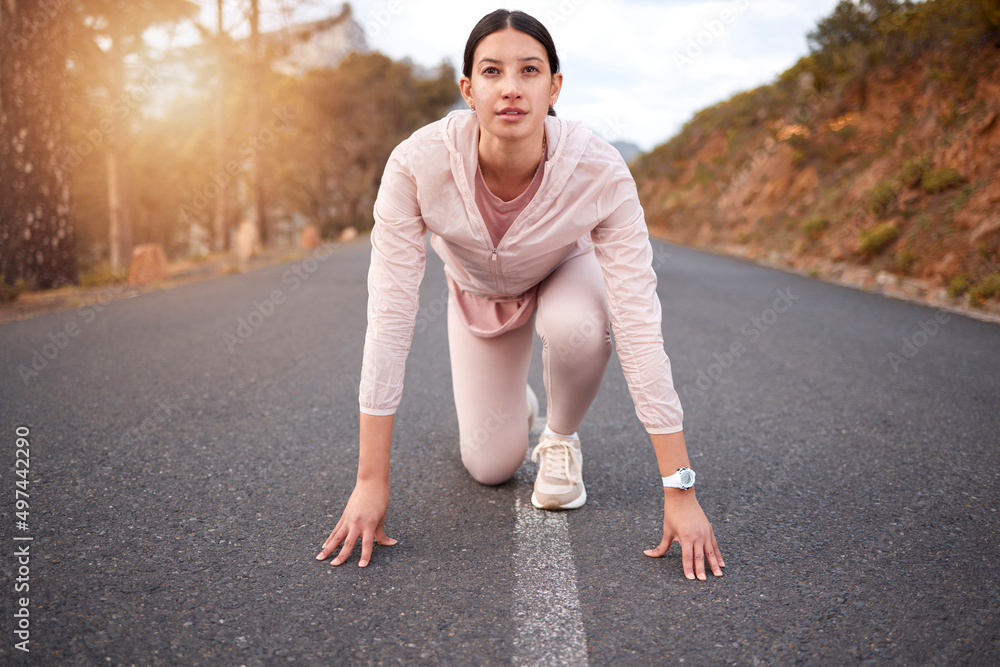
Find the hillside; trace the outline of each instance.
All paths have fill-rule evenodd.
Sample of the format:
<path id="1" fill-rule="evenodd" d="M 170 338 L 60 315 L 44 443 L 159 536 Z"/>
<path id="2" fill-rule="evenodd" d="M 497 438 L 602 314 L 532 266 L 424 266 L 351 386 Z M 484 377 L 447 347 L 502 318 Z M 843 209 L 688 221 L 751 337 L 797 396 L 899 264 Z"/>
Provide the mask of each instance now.
<path id="1" fill-rule="evenodd" d="M 881 15 L 876 38 L 823 44 L 770 85 L 746 92 L 697 114 L 674 139 L 632 163 L 652 233 L 678 243 L 717 250 L 851 284 L 877 287 L 935 301 L 1000 313 L 1000 50 L 992 26 L 978 32 L 968 26 L 936 26 L 932 9 L 948 9 L 949 2 L 929 2 L 890 14 L 890 31 Z M 922 33 L 939 36 L 937 40 L 919 40 Z"/>

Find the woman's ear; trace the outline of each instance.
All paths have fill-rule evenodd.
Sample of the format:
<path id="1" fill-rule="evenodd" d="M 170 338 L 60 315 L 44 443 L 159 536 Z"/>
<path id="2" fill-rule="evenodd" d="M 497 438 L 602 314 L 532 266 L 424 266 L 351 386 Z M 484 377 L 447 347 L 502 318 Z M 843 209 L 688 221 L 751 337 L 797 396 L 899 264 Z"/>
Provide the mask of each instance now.
<path id="1" fill-rule="evenodd" d="M 459 84 L 460 92 L 468 105 L 474 112 L 475 108 L 475 102 L 472 94 L 471 81 L 469 77 L 463 76 L 460 80 Z"/>
<path id="2" fill-rule="evenodd" d="M 559 96 L 563 82 L 563 75 L 561 72 L 557 72 L 552 76 L 552 80 L 549 106 L 554 106 Z"/>

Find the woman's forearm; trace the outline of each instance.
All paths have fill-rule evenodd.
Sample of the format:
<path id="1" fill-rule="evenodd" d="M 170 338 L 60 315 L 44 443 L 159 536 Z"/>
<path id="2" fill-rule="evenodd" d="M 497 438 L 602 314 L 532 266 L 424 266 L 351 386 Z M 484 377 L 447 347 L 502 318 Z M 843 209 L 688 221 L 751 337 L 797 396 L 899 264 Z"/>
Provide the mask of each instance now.
<path id="1" fill-rule="evenodd" d="M 650 434 L 656 455 L 661 477 L 671 476 L 681 467 L 690 467 L 683 431 L 669 434 Z"/>
<path id="2" fill-rule="evenodd" d="M 358 482 L 382 482 L 388 485 L 391 439 L 394 416 L 376 416 L 360 413 L 360 419 L 359 460 L 357 478 Z"/>

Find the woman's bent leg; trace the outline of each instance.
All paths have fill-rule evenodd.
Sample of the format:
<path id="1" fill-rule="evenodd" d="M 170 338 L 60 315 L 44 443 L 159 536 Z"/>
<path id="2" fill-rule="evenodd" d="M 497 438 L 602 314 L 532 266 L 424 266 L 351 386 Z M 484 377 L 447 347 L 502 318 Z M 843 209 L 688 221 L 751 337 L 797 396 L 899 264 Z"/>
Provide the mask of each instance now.
<path id="1" fill-rule="evenodd" d="M 511 478 L 525 458 L 528 444 L 528 421 L 525 391 L 530 363 L 533 334 L 531 323 L 492 338 L 480 338 L 468 331 L 453 307 L 448 307 L 448 334 L 454 393 L 459 425 L 461 455 L 463 463 L 474 479 L 484 484 L 499 484 Z"/>
<path id="2" fill-rule="evenodd" d="M 536 317 L 536 327 L 543 344 L 544 379 L 548 403 L 547 414 L 548 426 L 559 434 L 575 434 L 598 392 L 612 349 L 609 318 L 601 269 L 595 255 L 590 252 L 565 262 L 540 284 Z"/>

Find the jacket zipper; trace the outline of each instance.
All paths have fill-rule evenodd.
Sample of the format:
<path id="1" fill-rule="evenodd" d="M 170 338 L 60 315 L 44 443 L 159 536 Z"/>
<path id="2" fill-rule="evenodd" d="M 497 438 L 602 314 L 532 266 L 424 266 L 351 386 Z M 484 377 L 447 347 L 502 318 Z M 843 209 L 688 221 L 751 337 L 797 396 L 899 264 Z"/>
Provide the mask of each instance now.
<path id="1" fill-rule="evenodd" d="M 492 250 L 491 255 L 492 272 L 496 281 L 497 290 L 503 293 L 506 289 L 506 285 L 498 265 L 498 250 L 495 246 Z"/>
<path id="2" fill-rule="evenodd" d="M 476 213 L 472 216 L 478 219 L 486 240 L 488 244 L 488 248 L 492 245 L 489 232 L 484 220 L 481 215 L 475 202 L 474 196 L 466 183 L 466 192 L 462 193 L 467 207 Z M 490 258 L 493 265 L 491 270 L 497 285 L 497 289 L 501 291 L 504 289 L 505 283 L 496 266 L 498 251 L 497 247 L 492 247 L 490 253 Z M 463 168 L 463 162 L 461 154 L 454 157 L 459 173 Z"/>

